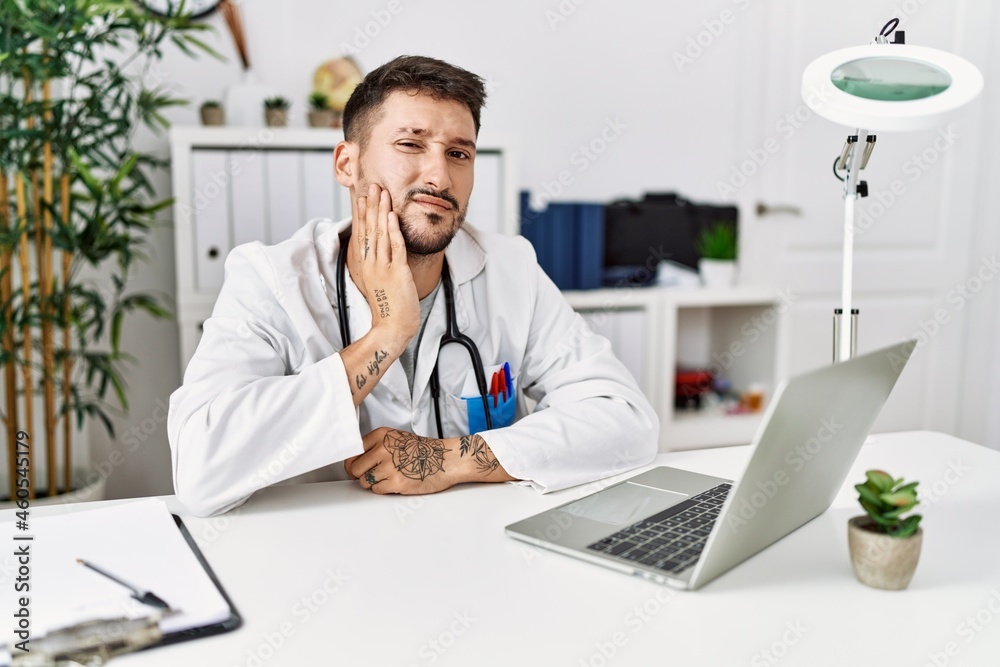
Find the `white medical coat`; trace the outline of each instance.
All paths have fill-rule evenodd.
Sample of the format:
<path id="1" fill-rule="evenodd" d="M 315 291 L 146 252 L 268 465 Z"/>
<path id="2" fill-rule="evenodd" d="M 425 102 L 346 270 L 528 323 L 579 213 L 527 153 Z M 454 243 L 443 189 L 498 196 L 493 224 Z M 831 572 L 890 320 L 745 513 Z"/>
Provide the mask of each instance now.
<path id="1" fill-rule="evenodd" d="M 235 247 L 226 260 L 224 284 L 180 388 L 170 397 L 168 422 L 175 490 L 182 503 L 195 515 L 206 516 L 232 509 L 260 489 L 276 483 L 346 479 L 341 461 L 363 452 L 361 435 L 384 425 L 432 437 L 438 437 L 428 382 L 446 324 L 444 294 L 439 290 L 426 323 L 416 361 L 412 398 L 400 362 L 393 362 L 357 411 L 342 360 L 335 287 L 339 234 L 351 221 L 312 220 L 286 241 L 269 247 L 257 242 Z M 631 375 L 613 353 L 608 340 L 592 332 L 538 265 L 533 248 L 524 238 L 485 233 L 465 224 L 445 252 L 454 285 L 457 326 L 476 343 L 485 366 L 508 362 L 516 379 L 517 421 L 511 426 L 480 433 L 506 471 L 544 493 L 583 483 L 646 464 L 657 452 L 658 418 Z M 472 362 L 462 347 L 451 343 L 440 350 L 441 406 L 444 438 L 469 434 L 465 402 L 459 397 Z M 367 301 L 348 276 L 346 280 L 351 334 L 356 341 L 371 329 L 371 314 Z M 538 403 L 529 415 L 525 395 Z"/>

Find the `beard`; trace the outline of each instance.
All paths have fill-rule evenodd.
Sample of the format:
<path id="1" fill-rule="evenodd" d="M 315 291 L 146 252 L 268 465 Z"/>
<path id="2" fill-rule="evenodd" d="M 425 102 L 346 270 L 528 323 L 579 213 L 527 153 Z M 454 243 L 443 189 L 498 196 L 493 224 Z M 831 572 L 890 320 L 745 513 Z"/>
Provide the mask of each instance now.
<path id="1" fill-rule="evenodd" d="M 404 196 L 398 199 L 390 193 L 392 209 L 397 215 L 401 232 L 408 255 L 426 257 L 442 252 L 450 243 L 464 222 L 467 214 L 467 203 L 463 207 L 454 196 L 447 192 L 435 191 L 429 188 L 412 188 L 406 192 Z M 413 199 L 416 195 L 429 195 L 451 203 L 453 219 L 450 224 L 445 214 L 422 211 Z M 359 166 L 358 177 L 362 183 L 369 183 L 363 169 Z M 361 186 L 358 191 L 365 191 L 367 186 Z"/>
<path id="2" fill-rule="evenodd" d="M 456 199 L 448 192 L 437 192 L 428 188 L 415 188 L 408 191 L 404 197 L 402 206 L 396 211 L 407 252 L 411 255 L 428 256 L 437 254 L 445 250 L 459 230 L 466 217 L 467 207 L 461 207 Z M 452 221 L 447 220 L 449 215 L 415 210 L 418 205 L 412 198 L 417 195 L 428 195 L 447 201 L 452 205 Z"/>

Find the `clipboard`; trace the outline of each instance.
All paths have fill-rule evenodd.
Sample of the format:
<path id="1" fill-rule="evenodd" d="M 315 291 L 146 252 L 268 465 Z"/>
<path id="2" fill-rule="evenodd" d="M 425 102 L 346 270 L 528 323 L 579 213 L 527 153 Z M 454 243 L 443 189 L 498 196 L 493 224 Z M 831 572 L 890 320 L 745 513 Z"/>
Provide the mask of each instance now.
<path id="1" fill-rule="evenodd" d="M 161 499 L 151 498 L 99 507 L 76 506 L 61 514 L 53 514 L 31 519 L 31 535 L 25 535 L 32 556 L 32 655 L 37 650 L 86 656 L 106 646 L 113 656 L 233 631 L 242 625 L 242 618 L 181 517 L 169 511 Z M 159 590 L 170 609 L 165 613 L 135 597 L 132 585 L 151 592 Z M 18 664 L 18 655 L 15 651 L 14 664 Z"/>

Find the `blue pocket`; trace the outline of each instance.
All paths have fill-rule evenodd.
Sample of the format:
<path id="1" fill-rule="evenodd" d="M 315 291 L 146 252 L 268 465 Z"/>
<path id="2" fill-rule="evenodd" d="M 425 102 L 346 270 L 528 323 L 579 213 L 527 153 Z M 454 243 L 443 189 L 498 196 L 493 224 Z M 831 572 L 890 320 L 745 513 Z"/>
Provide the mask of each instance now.
<path id="1" fill-rule="evenodd" d="M 488 395 L 486 399 L 490 412 L 493 429 L 506 427 L 514 424 L 516 413 L 516 384 L 514 390 L 505 400 L 501 394 L 497 399 L 497 404 L 494 408 L 493 397 Z M 462 398 L 466 405 L 469 427 L 469 434 L 473 435 L 487 430 L 482 398 L 478 396 Z"/>

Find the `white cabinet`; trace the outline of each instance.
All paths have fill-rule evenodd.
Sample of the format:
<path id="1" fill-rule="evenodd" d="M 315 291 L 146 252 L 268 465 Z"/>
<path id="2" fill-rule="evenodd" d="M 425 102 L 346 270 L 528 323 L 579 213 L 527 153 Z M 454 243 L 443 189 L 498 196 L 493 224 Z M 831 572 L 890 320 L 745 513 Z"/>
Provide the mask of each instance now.
<path id="1" fill-rule="evenodd" d="M 308 128 L 178 127 L 171 129 L 171 142 L 178 314 L 182 369 L 187 365 L 199 341 L 202 323 L 209 317 L 223 281 L 225 260 L 232 247 L 256 240 L 270 245 L 285 240 L 310 219 L 322 217 L 338 220 L 350 217 L 349 193 L 334 180 L 333 150 L 343 138 L 341 130 Z M 517 233 L 517 198 L 510 154 L 503 148 L 483 145 L 477 149 L 475 190 L 469 204 L 468 219 L 480 229 L 509 233 Z"/>
<path id="2" fill-rule="evenodd" d="M 661 420 L 660 450 L 668 450 L 749 443 L 760 423 L 762 413 L 726 414 L 721 406 L 695 410 L 674 408 L 675 374 L 677 367 L 707 369 L 730 380 L 735 391 L 746 391 L 751 384 L 763 385 L 766 401 L 786 374 L 781 353 L 787 325 L 782 301 L 774 290 L 757 288 L 709 289 L 682 290 L 648 287 L 565 292 L 569 302 L 591 325 L 594 330 L 609 338 L 616 353 L 630 370 L 656 410 Z"/>

